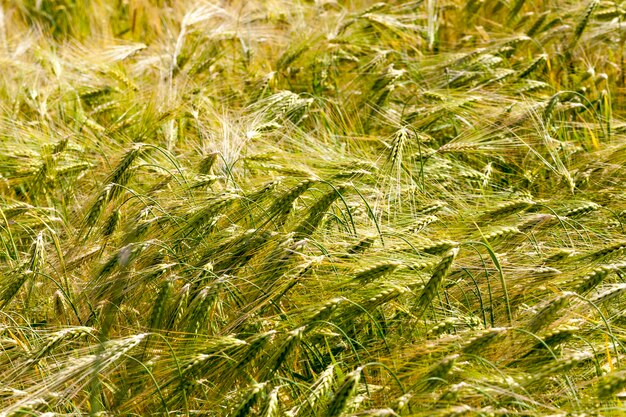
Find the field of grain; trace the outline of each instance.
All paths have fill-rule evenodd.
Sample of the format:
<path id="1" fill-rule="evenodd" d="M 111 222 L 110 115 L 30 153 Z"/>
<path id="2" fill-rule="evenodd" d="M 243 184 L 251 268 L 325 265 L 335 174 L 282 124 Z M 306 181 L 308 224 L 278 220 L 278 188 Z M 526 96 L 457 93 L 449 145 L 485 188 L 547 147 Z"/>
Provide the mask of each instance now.
<path id="1" fill-rule="evenodd" d="M 433 0 L 376 2 L 364 0 L 6 0 L 0 3 L 0 416 L 262 416 L 266 417 L 499 416 L 625 416 L 626 408 L 626 2 L 607 0 Z"/>

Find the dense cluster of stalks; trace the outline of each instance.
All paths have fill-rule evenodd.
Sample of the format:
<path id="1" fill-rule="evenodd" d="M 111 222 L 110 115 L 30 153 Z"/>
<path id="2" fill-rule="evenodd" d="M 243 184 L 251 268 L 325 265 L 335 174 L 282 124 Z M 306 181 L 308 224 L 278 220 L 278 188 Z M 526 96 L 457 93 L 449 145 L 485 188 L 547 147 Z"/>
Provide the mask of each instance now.
<path id="1" fill-rule="evenodd" d="M 625 415 L 626 387 L 626 122 L 624 55 L 626 4 L 610 0 L 441 0 L 371 2 L 364 0 L 234 0 L 230 1 L 154 0 L 7 0 L 0 7 L 0 416 L 104 415 L 315 416 L 538 416 Z"/>

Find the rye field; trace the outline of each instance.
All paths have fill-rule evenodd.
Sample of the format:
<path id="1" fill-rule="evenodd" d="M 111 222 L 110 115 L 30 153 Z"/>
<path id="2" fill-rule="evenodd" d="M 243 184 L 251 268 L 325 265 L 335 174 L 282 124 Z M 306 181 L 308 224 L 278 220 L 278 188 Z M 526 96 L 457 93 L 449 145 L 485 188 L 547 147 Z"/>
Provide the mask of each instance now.
<path id="1" fill-rule="evenodd" d="M 626 2 L 609 0 L 436 0 L 375 2 L 367 0 L 6 0 L 0 3 L 0 416 L 223 416 L 227 417 L 566 416 L 626 416 Z"/>

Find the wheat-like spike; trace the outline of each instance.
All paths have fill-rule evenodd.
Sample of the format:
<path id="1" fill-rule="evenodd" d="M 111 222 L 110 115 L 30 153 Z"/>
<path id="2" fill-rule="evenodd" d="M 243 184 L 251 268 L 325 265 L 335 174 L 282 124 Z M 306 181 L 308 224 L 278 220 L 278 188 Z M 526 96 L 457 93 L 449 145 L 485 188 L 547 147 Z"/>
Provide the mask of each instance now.
<path id="1" fill-rule="evenodd" d="M 385 2 L 377 2 L 363 10 L 358 13 L 358 16 L 363 16 L 367 14 L 371 14 L 380 11 L 389 5 Z"/>
<path id="2" fill-rule="evenodd" d="M 148 327 L 150 330 L 154 330 L 163 328 L 163 319 L 166 308 L 170 297 L 170 293 L 173 286 L 171 280 L 167 280 L 163 282 L 156 296 L 149 319 L 148 323 L 149 323 Z"/>
<path id="3" fill-rule="evenodd" d="M 82 253 L 74 257 L 67 261 L 66 268 L 68 271 L 77 268 L 101 254 L 102 250 L 102 246 L 97 246 L 93 247 L 84 247 Z"/>
<path id="4" fill-rule="evenodd" d="M 488 50 L 485 48 L 476 48 L 470 52 L 465 53 L 464 55 L 447 64 L 448 67 L 452 66 L 457 67 L 462 67 L 472 63 L 477 59 L 484 53 Z"/>
<path id="5" fill-rule="evenodd" d="M 288 338 L 284 341 L 270 361 L 269 372 L 274 373 L 281 367 L 286 360 L 289 355 L 294 351 L 300 342 L 304 333 L 306 329 L 306 326 L 302 326 L 288 333 Z"/>
<path id="6" fill-rule="evenodd" d="M 542 328 L 551 324 L 558 315 L 559 310 L 567 306 L 570 300 L 575 294 L 571 292 L 564 292 L 546 305 L 542 310 L 538 312 L 532 320 L 528 323 L 527 329 L 531 332 L 535 333 Z"/>
<path id="7" fill-rule="evenodd" d="M 236 366 L 236 370 L 241 370 L 254 360 L 258 356 L 260 352 L 264 350 L 268 342 L 273 338 L 276 333 L 275 329 L 270 331 L 253 336 L 248 343 L 248 347 L 245 352 L 243 356 L 239 361 Z"/>
<path id="8" fill-rule="evenodd" d="M 198 173 L 202 175 L 207 175 L 211 174 L 214 166 L 219 154 L 218 152 L 212 152 L 200 161 L 198 168 Z"/>
<path id="9" fill-rule="evenodd" d="M 8 219 L 10 219 L 18 215 L 29 211 L 35 207 L 31 205 L 26 203 L 20 202 L 15 203 L 2 205 L 4 206 L 2 208 L 4 216 Z"/>
<path id="10" fill-rule="evenodd" d="M 407 143 L 411 138 L 412 134 L 406 127 L 403 127 L 394 134 L 392 141 L 390 152 L 388 156 L 388 160 L 391 166 L 395 169 L 399 170 L 402 163 L 403 153 L 405 147 Z"/>
<path id="11" fill-rule="evenodd" d="M 592 259 L 597 259 L 605 257 L 610 255 L 614 255 L 620 253 L 626 249 L 626 241 L 618 241 L 599 250 L 591 253 L 586 256 Z"/>
<path id="12" fill-rule="evenodd" d="M 100 217 L 106 205 L 111 198 L 113 184 L 109 183 L 103 189 L 98 196 L 96 200 L 92 205 L 87 214 L 85 220 L 86 226 L 92 227 L 96 224 Z"/>
<path id="13" fill-rule="evenodd" d="M 372 172 L 364 169 L 353 169 L 351 170 L 350 169 L 343 171 L 339 172 L 330 177 L 331 180 L 335 180 L 350 179 L 354 180 L 361 179 L 364 177 L 372 175 Z"/>
<path id="14" fill-rule="evenodd" d="M 108 126 L 108 131 L 112 133 L 119 132 L 123 131 L 131 126 L 135 125 L 140 117 L 140 113 L 134 113 L 129 115 L 125 114 L 121 116 L 113 123 Z"/>
<path id="15" fill-rule="evenodd" d="M 49 181 L 53 173 L 54 166 L 56 166 L 56 162 L 53 158 L 48 155 L 42 157 L 43 160 L 39 168 L 33 177 L 31 185 L 33 194 L 37 193 L 43 186 L 44 190 L 46 187 L 45 183 Z"/>
<path id="16" fill-rule="evenodd" d="M 323 372 L 319 374 L 318 379 L 311 385 L 309 393 L 305 400 L 304 399 L 300 405 L 295 406 L 286 414 L 292 416 L 309 416 L 322 406 L 325 399 L 329 396 L 335 379 L 335 365 L 331 363 Z"/>
<path id="17" fill-rule="evenodd" d="M 516 48 L 521 45 L 532 40 L 531 38 L 525 35 L 519 35 L 509 39 L 503 42 L 495 48 L 495 53 L 501 53 L 505 52 L 509 48 Z"/>
<path id="18" fill-rule="evenodd" d="M 391 63 L 382 74 L 377 77 L 372 85 L 369 89 L 370 97 L 373 97 L 380 93 L 379 97 L 374 104 L 375 107 L 381 107 L 390 93 L 395 87 L 395 82 L 407 72 L 403 69 L 398 70 L 394 68 L 394 63 Z M 368 15 L 368 17 L 372 17 L 375 15 Z"/>
<path id="19" fill-rule="evenodd" d="M 102 233 L 105 238 L 110 237 L 116 231 L 120 221 L 121 215 L 121 211 L 118 209 L 114 210 L 106 221 L 102 229 Z"/>
<path id="20" fill-rule="evenodd" d="M 551 86 L 547 83 L 535 80 L 529 79 L 524 79 L 522 84 L 516 91 L 520 94 L 524 94 L 547 89 Z"/>
<path id="21" fill-rule="evenodd" d="M 180 388 L 185 389 L 189 388 L 189 384 L 193 382 L 194 377 L 206 370 L 205 366 L 213 364 L 212 360 L 223 354 L 234 350 L 236 351 L 247 344 L 245 341 L 229 336 L 225 336 L 213 340 L 210 346 L 206 348 L 204 353 L 195 354 L 182 368 L 179 375 L 176 376 L 174 380 L 178 381 L 180 384 Z"/>
<path id="22" fill-rule="evenodd" d="M 238 201 L 242 198 L 239 194 L 229 193 L 225 193 L 210 200 L 209 204 L 205 207 L 191 214 L 185 227 L 181 228 L 181 233 L 186 234 L 196 232 L 219 216 L 223 210 L 227 208 L 234 202 Z"/>
<path id="23" fill-rule="evenodd" d="M 565 326 L 557 328 L 553 331 L 546 334 L 542 341 L 535 344 L 523 357 L 524 358 L 530 357 L 534 360 L 537 360 L 541 356 L 545 354 L 546 346 L 553 348 L 565 342 L 573 336 L 580 329 L 570 326 Z"/>
<path id="24" fill-rule="evenodd" d="M 123 243 L 128 244 L 139 241 L 149 232 L 154 225 L 158 225 L 164 219 L 159 217 L 149 218 L 149 219 L 142 215 L 140 215 L 133 224 L 137 225 L 124 235 Z"/>
<path id="25" fill-rule="evenodd" d="M 551 31 L 550 35 L 557 35 L 561 32 L 567 31 L 571 29 L 571 26 L 564 24 L 562 17 L 555 17 L 547 23 L 542 27 L 540 33 Z"/>
<path id="26" fill-rule="evenodd" d="M 581 363 L 590 359 L 594 356 L 587 352 L 576 352 L 576 353 L 552 363 L 548 363 L 528 377 L 524 382 L 524 385 L 527 385 L 539 382 L 547 377 L 560 373 L 565 373 Z"/>
<path id="27" fill-rule="evenodd" d="M 426 215 L 415 220 L 415 221 L 411 226 L 411 227 L 407 229 L 407 232 L 416 233 L 420 232 L 421 231 L 426 228 L 430 224 L 439 220 L 437 216 L 431 215 Z"/>
<path id="28" fill-rule="evenodd" d="M 290 65 L 309 49 L 309 45 L 307 43 L 298 45 L 296 48 L 289 49 L 283 53 L 276 63 L 276 70 L 281 71 L 287 69 Z"/>
<path id="29" fill-rule="evenodd" d="M 208 286 L 215 281 L 216 275 L 214 272 L 214 265 L 209 262 L 200 267 L 198 275 L 196 279 L 192 282 L 189 294 L 191 300 L 194 300 L 202 289 Z"/>
<path id="30" fill-rule="evenodd" d="M 39 232 L 32 246 L 30 259 L 27 268 L 32 271 L 35 272 L 39 272 L 44 262 L 44 258 L 45 250 L 44 245 L 43 232 Z"/>
<path id="31" fill-rule="evenodd" d="M 209 68 L 215 61 L 215 57 L 213 56 L 209 56 L 208 58 L 200 59 L 194 62 L 192 66 L 189 70 L 189 74 L 192 75 L 196 76 L 201 74 Z"/>
<path id="32" fill-rule="evenodd" d="M 425 246 L 418 249 L 421 251 L 433 255 L 437 255 L 448 251 L 457 247 L 458 243 L 453 241 L 441 240 Z"/>
<path id="33" fill-rule="evenodd" d="M 469 180 L 486 181 L 488 180 L 485 174 L 482 172 L 475 170 L 467 170 L 463 169 L 458 173 L 460 177 L 465 178 Z"/>
<path id="34" fill-rule="evenodd" d="M 610 21 L 616 18 L 623 16 L 625 14 L 623 8 L 616 5 L 614 7 L 610 7 L 606 9 L 596 11 L 595 16 L 594 16 L 597 20 L 604 21 Z"/>
<path id="35" fill-rule="evenodd" d="M 294 201 L 318 181 L 314 179 L 305 179 L 277 199 L 267 212 L 273 217 L 272 220 L 275 221 L 280 225 L 291 211 Z"/>
<path id="36" fill-rule="evenodd" d="M 107 75 L 111 76 L 115 80 L 121 84 L 125 87 L 134 91 L 138 91 L 138 88 L 123 72 L 116 68 L 109 68 L 107 71 Z"/>
<path id="37" fill-rule="evenodd" d="M 301 255 L 303 248 L 307 247 L 308 243 L 307 238 L 296 241 L 293 238 L 293 233 L 290 233 L 284 237 L 285 238 L 271 250 L 264 259 L 263 264 L 264 266 L 262 270 L 258 271 L 258 276 L 279 276 L 283 274 L 294 261 L 303 259 Z M 301 265 L 306 271 L 312 263 L 308 265 L 303 264 Z M 298 272 L 295 276 L 301 276 Z"/>
<path id="38" fill-rule="evenodd" d="M 509 238 L 511 236 L 521 233 L 517 227 L 504 227 L 488 234 L 484 235 L 484 239 L 488 241 L 505 238 Z"/>
<path id="39" fill-rule="evenodd" d="M 279 417 L 280 415 L 279 398 L 278 394 L 281 386 L 275 386 L 269 394 L 267 403 L 260 417 Z"/>
<path id="40" fill-rule="evenodd" d="M 538 33 L 542 26 L 545 22 L 548 16 L 548 13 L 542 13 L 527 31 L 526 34 L 527 36 L 532 37 L 536 34 Z"/>
<path id="41" fill-rule="evenodd" d="M 112 200 L 121 193 L 122 189 L 119 185 L 125 185 L 130 178 L 131 167 L 136 160 L 138 158 L 144 154 L 148 149 L 145 144 L 139 143 L 135 143 L 131 149 L 127 152 L 110 175 L 107 182 L 114 185 L 108 195 L 108 200 Z"/>
<path id="42" fill-rule="evenodd" d="M 71 364 L 69 370 L 77 370 L 82 373 L 87 370 L 91 370 L 95 372 L 101 372 L 105 369 L 110 366 L 121 358 L 128 354 L 128 352 L 140 344 L 148 336 L 147 332 L 120 339 L 112 340 L 105 342 L 99 354 L 90 355 L 80 358 L 76 362 Z"/>
<path id="43" fill-rule="evenodd" d="M 415 313 L 417 317 L 421 317 L 424 313 L 438 292 L 444 279 L 448 274 L 455 259 L 458 253 L 458 248 L 453 248 L 447 252 L 435 268 L 429 280 L 423 289 L 417 301 L 415 308 Z"/>
<path id="44" fill-rule="evenodd" d="M 328 407 L 326 415 L 328 417 L 339 417 L 346 409 L 350 401 L 356 394 L 361 375 L 362 367 L 359 367 L 345 376 L 344 381 L 340 387 L 335 393 Z"/>
<path id="45" fill-rule="evenodd" d="M 84 162 L 78 162 L 58 167 L 56 170 L 56 177 L 58 178 L 62 177 L 77 176 L 83 172 L 93 167 L 92 163 Z"/>
<path id="46" fill-rule="evenodd" d="M 100 279 L 110 274 L 119 264 L 119 253 L 115 253 L 117 254 L 112 255 L 103 265 L 100 269 L 99 273 L 98 274 L 98 279 Z"/>
<path id="47" fill-rule="evenodd" d="M 307 332 L 313 329 L 315 324 L 319 324 L 320 322 L 327 321 L 340 304 L 344 302 L 344 298 L 333 298 L 325 303 L 318 311 L 313 314 L 311 318 L 307 320 L 306 328 L 306 332 Z"/>
<path id="48" fill-rule="evenodd" d="M 204 326 L 214 304 L 218 300 L 220 284 L 218 282 L 215 286 L 211 285 L 203 288 L 193 302 L 188 315 L 188 332 L 192 334 L 197 334 Z"/>
<path id="49" fill-rule="evenodd" d="M 174 313 L 173 317 L 171 317 L 172 327 L 176 324 L 176 328 L 181 328 L 182 322 L 187 313 L 187 308 L 188 306 L 191 287 L 191 283 L 187 283 L 180 289 L 176 306 L 173 311 Z"/>
<path id="50" fill-rule="evenodd" d="M 482 6 L 484 2 L 481 0 L 467 0 L 465 3 L 464 7 L 464 11 L 467 17 L 468 22 L 471 18 L 472 18 L 481 7 Z"/>
<path id="51" fill-rule="evenodd" d="M 282 291 L 272 298 L 271 304 L 276 305 L 282 297 L 283 297 L 298 283 L 300 279 L 312 270 L 314 265 L 320 262 L 324 257 L 316 257 L 306 261 L 295 268 L 295 272 L 286 275 L 284 281 L 287 283 Z"/>
<path id="52" fill-rule="evenodd" d="M 13 272 L 5 281 L 2 286 L 2 290 L 0 293 L 0 309 L 4 308 L 18 293 L 22 287 L 30 278 L 34 278 L 44 262 L 44 245 L 43 232 L 40 232 L 31 246 L 31 252 L 29 261 Z"/>
<path id="53" fill-rule="evenodd" d="M 530 200 L 523 199 L 521 200 L 516 200 L 504 203 L 496 208 L 485 213 L 480 217 L 483 219 L 494 219 L 498 217 L 504 217 L 527 209 L 536 203 Z"/>
<path id="54" fill-rule="evenodd" d="M 294 230 L 296 235 L 305 236 L 311 235 L 317 228 L 323 219 L 327 211 L 334 202 L 346 188 L 341 186 L 340 186 L 326 194 L 315 203 L 309 210 L 310 213 L 308 217 L 301 222 Z"/>
<path id="55" fill-rule="evenodd" d="M 270 239 L 274 236 L 272 232 L 266 230 L 250 229 L 238 235 L 232 239 L 228 239 L 225 243 L 217 247 L 211 247 L 210 252 L 202 259 L 212 259 L 218 257 L 213 268 L 217 274 L 223 274 L 240 268 L 247 264 Z"/>
<path id="56" fill-rule="evenodd" d="M 94 101 L 103 96 L 109 94 L 116 90 L 107 84 L 107 86 L 97 87 L 83 87 L 79 92 L 79 97 L 84 100 L 89 101 Z"/>
<path id="57" fill-rule="evenodd" d="M 181 371 L 181 375 L 180 382 L 177 389 L 181 390 L 188 391 L 193 387 L 195 383 L 195 379 L 194 374 L 207 362 L 212 358 L 212 355 L 201 353 L 196 355 L 195 355 Z"/>
<path id="58" fill-rule="evenodd" d="M 576 333 L 579 329 L 573 326 L 562 326 L 547 334 L 546 335 L 541 343 L 539 343 L 535 346 L 538 348 L 545 348 L 545 345 L 551 346 L 556 346 L 562 343 L 568 339 Z"/>
<path id="59" fill-rule="evenodd" d="M 217 181 L 224 178 L 223 176 L 215 175 L 199 175 L 194 178 L 194 182 L 190 185 L 190 189 L 194 189 L 205 188 L 211 185 Z"/>
<path id="60" fill-rule="evenodd" d="M 390 261 L 379 264 L 357 272 L 352 280 L 362 283 L 366 283 L 371 282 L 377 279 L 381 278 L 390 274 L 397 270 L 401 265 L 401 263 L 393 261 L 389 262 Z"/>
<path id="61" fill-rule="evenodd" d="M 432 268 L 436 266 L 438 262 L 432 261 L 427 261 L 423 262 L 417 262 L 406 265 L 407 270 L 418 271 Z"/>
<path id="62" fill-rule="evenodd" d="M 309 98 L 303 98 L 299 95 L 288 90 L 284 90 L 273 95 L 262 101 L 257 103 L 258 107 L 263 107 L 265 104 L 265 112 L 270 121 L 275 121 L 278 119 L 283 119 L 288 120 L 294 124 L 298 124 L 303 118 L 310 105 L 313 103 L 313 99 Z"/>
<path id="63" fill-rule="evenodd" d="M 110 112 L 110 111 L 118 108 L 119 106 L 119 101 L 117 100 L 111 100 L 107 102 L 106 102 L 94 107 L 89 113 L 89 115 L 93 117 L 98 115 L 99 114 Z"/>
<path id="64" fill-rule="evenodd" d="M 561 100 L 566 98 L 567 94 L 563 94 L 559 92 L 553 95 L 547 102 L 544 109 L 543 113 L 543 117 L 546 123 L 550 122 L 552 118 L 554 110 L 557 105 Z"/>
<path id="65" fill-rule="evenodd" d="M 470 87 L 476 84 L 479 78 L 483 75 L 482 72 L 476 71 L 470 71 L 462 70 L 457 72 L 455 76 L 451 78 L 447 84 L 448 88 L 453 88 Z M 472 148 L 465 147 L 466 144 L 459 146 L 449 144 L 446 144 L 442 150 L 439 153 L 464 151 Z M 452 146 L 445 146 L 450 145 Z"/>
<path id="66" fill-rule="evenodd" d="M 569 210 L 566 213 L 562 214 L 566 217 L 572 217 L 588 213 L 598 209 L 601 207 L 598 203 L 589 202 L 576 207 Z"/>
<path id="67" fill-rule="evenodd" d="M 479 144 L 473 143 L 464 143 L 450 142 L 438 148 L 436 152 L 442 154 L 446 153 L 463 152 L 474 150 L 479 148 Z"/>
<path id="68" fill-rule="evenodd" d="M 477 354 L 490 344 L 494 342 L 497 338 L 508 330 L 507 328 L 493 328 L 485 330 L 476 336 L 470 339 L 463 345 L 461 349 L 464 354 L 472 355 Z"/>
<path id="69" fill-rule="evenodd" d="M 367 394 L 356 394 L 349 400 L 347 405 L 343 414 L 354 415 L 359 408 L 360 408 L 362 404 L 367 398 Z M 358 412 L 358 414 L 370 413 L 370 409 L 366 411 Z M 375 413 L 380 410 L 374 410 Z M 377 413 L 373 415 L 378 415 Z"/>
<path id="70" fill-rule="evenodd" d="M 445 102 L 447 99 L 444 95 L 434 91 L 428 91 L 428 90 L 422 92 L 423 97 L 429 100 L 430 100 L 438 102 Z"/>
<path id="71" fill-rule="evenodd" d="M 30 398 L 27 400 L 20 402 L 19 406 L 12 407 L 10 413 L 4 413 L 4 415 L 11 416 L 34 415 L 43 415 L 42 411 L 51 407 L 51 404 L 48 399 L 44 398 Z"/>
<path id="72" fill-rule="evenodd" d="M 545 263 L 554 263 L 559 262 L 573 257 L 578 253 L 574 251 L 567 249 L 559 249 L 554 253 L 546 258 L 544 260 Z"/>
<path id="73" fill-rule="evenodd" d="M 432 214 L 446 207 L 447 207 L 447 203 L 439 201 L 428 205 L 421 207 L 416 210 L 415 215 L 425 215 Z"/>
<path id="74" fill-rule="evenodd" d="M 51 335 L 47 338 L 46 344 L 39 349 L 28 362 L 29 366 L 33 365 L 46 356 L 63 342 L 73 340 L 86 335 L 90 335 L 95 333 L 96 329 L 89 327 L 79 326 L 81 327 L 72 327 L 60 330 Z"/>
<path id="75" fill-rule="evenodd" d="M 442 334 L 447 333 L 453 332 L 457 325 L 461 324 L 461 320 L 455 317 L 448 317 L 443 320 L 438 322 L 435 326 L 428 330 L 427 334 L 435 336 L 438 336 Z"/>
<path id="76" fill-rule="evenodd" d="M 509 69 L 496 68 L 495 70 L 494 68 L 494 77 L 485 83 L 485 85 L 497 83 L 499 83 L 506 80 L 510 77 L 514 75 L 516 72 L 515 70 Z"/>
<path id="77" fill-rule="evenodd" d="M 575 28 L 573 33 L 572 38 L 567 48 L 567 53 L 571 54 L 572 51 L 577 44 L 587 26 L 592 14 L 599 3 L 599 0 L 591 0 L 581 17 Z"/>
<path id="78" fill-rule="evenodd" d="M 283 177 L 278 177 L 256 189 L 246 195 L 247 200 L 255 202 L 268 195 L 272 193 L 283 181 Z"/>
<path id="79" fill-rule="evenodd" d="M 528 76 L 534 72 L 544 67 L 548 60 L 548 56 L 545 54 L 541 54 L 523 70 L 516 76 L 520 79 L 524 78 Z"/>
<path id="80" fill-rule="evenodd" d="M 58 320 L 62 320 L 66 315 L 66 304 L 64 299 L 65 297 L 61 290 L 56 290 L 53 295 L 54 311 Z"/>
<path id="81" fill-rule="evenodd" d="M 408 291 L 406 288 L 398 286 L 391 286 L 391 287 L 383 289 L 374 296 L 369 298 L 361 303 L 361 306 L 366 310 L 370 311 L 397 298 L 404 293 Z"/>
<path id="82" fill-rule="evenodd" d="M 507 23 L 509 24 L 515 20 L 516 19 L 526 0 L 514 0 L 511 5 L 507 19 Z"/>
<path id="83" fill-rule="evenodd" d="M 245 417 L 251 414 L 253 408 L 256 404 L 260 398 L 268 383 L 264 382 L 262 383 L 254 384 L 252 388 L 248 392 L 243 399 L 235 409 L 232 414 L 232 417 Z"/>
<path id="84" fill-rule="evenodd" d="M 603 303 L 612 299 L 622 294 L 626 289 L 626 283 L 621 283 L 619 284 L 613 284 L 602 287 L 603 291 L 602 291 L 591 299 L 590 301 L 595 304 Z"/>
<path id="85" fill-rule="evenodd" d="M 581 283 L 577 286 L 576 291 L 577 293 L 582 294 L 587 292 L 593 289 L 603 281 L 610 272 L 620 269 L 620 264 L 611 264 L 609 265 L 603 265 L 594 269 L 594 270 L 584 276 L 580 279 Z"/>
<path id="86" fill-rule="evenodd" d="M 311 391 L 309 395 L 305 404 L 309 407 L 314 410 L 318 404 L 326 398 L 332 388 L 335 377 L 335 365 L 331 364 L 320 374 L 318 378 L 315 382 L 311 387 Z"/>
<path id="87" fill-rule="evenodd" d="M 558 269 L 552 267 L 546 266 L 540 266 L 534 268 L 530 271 L 534 277 L 539 277 L 543 279 L 544 278 L 557 275 L 562 274 L 562 271 Z"/>

